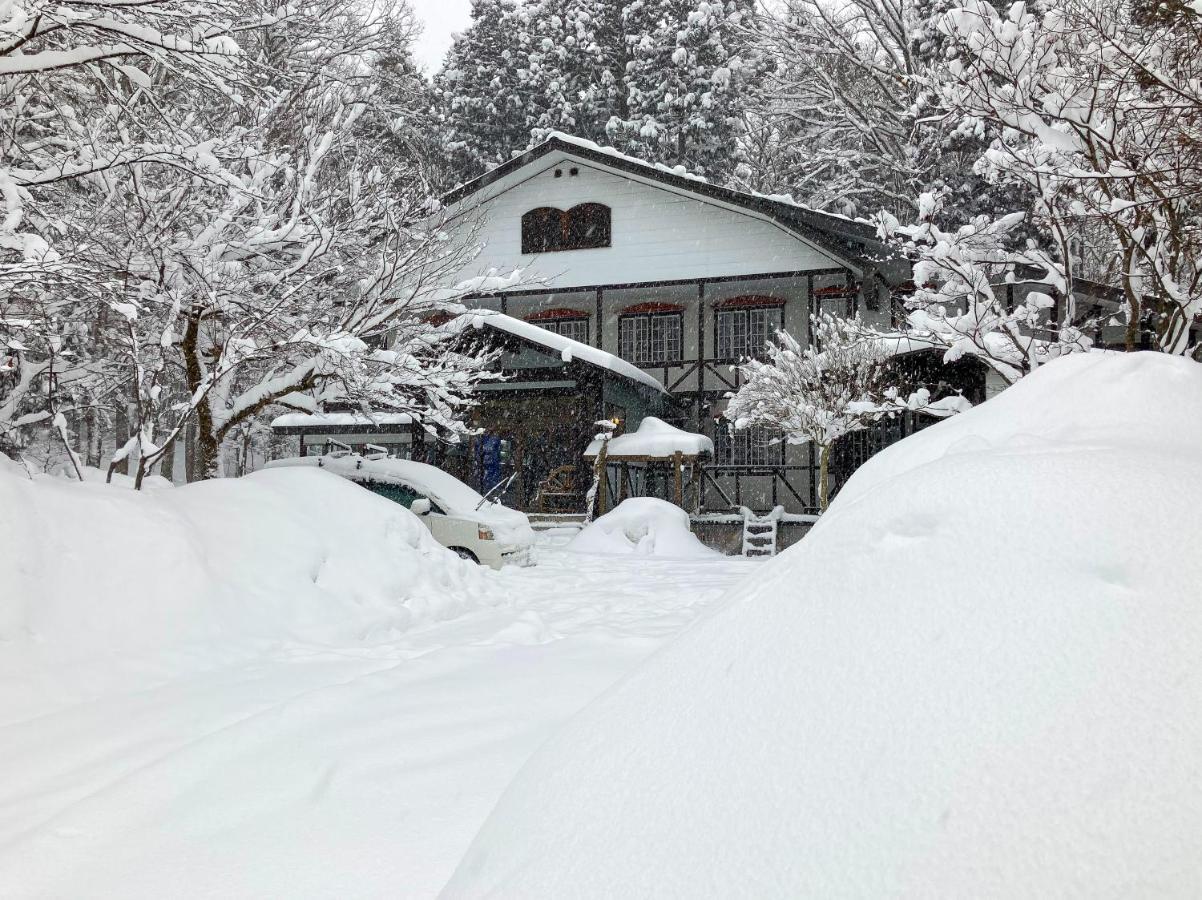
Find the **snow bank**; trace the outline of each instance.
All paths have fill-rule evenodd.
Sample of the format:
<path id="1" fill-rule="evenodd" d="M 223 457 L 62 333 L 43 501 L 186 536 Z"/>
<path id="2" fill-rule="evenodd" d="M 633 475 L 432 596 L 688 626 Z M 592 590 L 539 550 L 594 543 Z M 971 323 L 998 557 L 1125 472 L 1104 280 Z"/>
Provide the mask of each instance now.
<path id="1" fill-rule="evenodd" d="M 309 469 L 276 470 L 147 493 L 51 478 L 31 479 L 7 465 L 0 470 L 0 710 L 10 717 L 25 698 L 36 703 L 31 678 L 69 692 L 98 690 L 130 672 L 130 659 L 168 671 L 193 665 L 203 666 L 279 644 L 363 644 L 423 621 L 456 615 L 485 597 L 483 573 L 435 543 L 421 522 L 406 510 L 336 476 Z"/>
<path id="2" fill-rule="evenodd" d="M 706 436 L 685 431 L 649 415 L 642 420 L 637 430 L 611 439 L 606 453 L 611 456 L 643 456 L 670 459 L 677 452 L 688 455 L 712 454 L 714 449 L 713 441 Z M 594 457 L 599 453 L 601 441 L 595 438 L 585 451 L 585 457 Z"/>
<path id="3" fill-rule="evenodd" d="M 445 891 L 447 897 L 660 896 L 1197 896 L 1202 894 L 1202 563 L 1202 366 L 1166 355 L 1094 355 L 1058 359 L 997 398 L 889 448 L 857 473 L 807 539 L 765 566 L 728 604 L 591 707 L 533 758 L 507 791 Z"/>
<path id="4" fill-rule="evenodd" d="M 654 498 L 629 498 L 587 526 L 567 545 L 567 549 L 575 552 L 633 554 L 648 556 L 679 558 L 709 558 L 721 555 L 706 547 L 691 533 L 689 515 L 674 504 Z"/>

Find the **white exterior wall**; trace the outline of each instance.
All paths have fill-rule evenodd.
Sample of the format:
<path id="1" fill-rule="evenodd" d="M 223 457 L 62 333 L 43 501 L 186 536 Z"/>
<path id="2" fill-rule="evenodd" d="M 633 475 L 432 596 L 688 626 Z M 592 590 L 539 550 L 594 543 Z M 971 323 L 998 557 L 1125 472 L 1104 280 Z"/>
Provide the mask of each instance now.
<path id="1" fill-rule="evenodd" d="M 830 268 L 841 264 L 768 219 L 676 191 L 634 175 L 618 174 L 561 154 L 552 154 L 494 184 L 465 201 L 465 209 L 455 211 L 474 225 L 473 239 L 485 247 L 461 272 L 462 279 L 495 269 L 504 272 L 521 266 L 531 276 L 541 276 L 557 287 L 672 280 Z M 612 243 L 611 247 L 525 256 L 521 252 L 521 216 L 543 205 L 566 209 L 587 201 L 609 205 L 612 215 Z"/>
<path id="2" fill-rule="evenodd" d="M 726 364 L 709 368 L 702 384 L 692 364 L 699 359 L 714 361 L 718 301 L 741 296 L 760 295 L 783 299 L 782 326 L 805 344 L 809 339 L 810 283 L 818 290 L 848 283 L 847 263 L 825 253 L 768 219 L 678 191 L 632 174 L 616 173 L 563 154 L 552 154 L 504 178 L 463 202 L 472 206 L 458 211 L 466 233 L 485 247 L 460 273 L 461 280 L 495 270 L 499 275 L 523 267 L 526 280 L 545 279 L 546 293 L 506 296 L 505 312 L 522 320 L 547 309 L 570 309 L 589 318 L 589 343 L 618 354 L 620 316 L 627 307 L 648 302 L 682 305 L 682 366 L 645 366 L 679 397 L 704 389 L 708 403 L 702 414 L 725 407 L 722 395 L 738 383 Z M 611 209 L 611 247 L 523 256 L 521 252 L 521 217 L 539 206 L 566 209 L 587 202 L 603 203 Z M 778 502 L 793 513 L 807 506 L 778 484 L 774 501 L 770 475 L 742 475 L 740 501 L 764 510 Z M 845 316 L 857 312 L 873 324 L 888 324 L 888 301 L 855 304 L 847 298 L 820 300 L 819 308 Z M 785 278 L 706 282 L 700 318 L 697 280 L 816 270 L 823 274 Z M 566 288 L 690 280 L 695 283 L 604 290 L 598 322 L 596 291 L 562 291 Z M 810 461 L 807 447 L 788 446 L 785 455 L 786 466 L 804 466 Z M 806 498 L 809 492 L 809 472 L 791 471 L 788 478 Z M 502 300 L 494 296 L 479 300 L 480 307 L 501 310 Z M 733 500 L 735 482 L 728 476 L 717 477 Z M 706 495 L 710 504 L 721 505 L 716 491 Z M 685 426 L 695 429 L 697 422 L 691 415 Z M 721 381 L 713 369 L 720 368 L 728 383 Z M 712 432 L 712 421 L 706 419 L 703 431 Z"/>

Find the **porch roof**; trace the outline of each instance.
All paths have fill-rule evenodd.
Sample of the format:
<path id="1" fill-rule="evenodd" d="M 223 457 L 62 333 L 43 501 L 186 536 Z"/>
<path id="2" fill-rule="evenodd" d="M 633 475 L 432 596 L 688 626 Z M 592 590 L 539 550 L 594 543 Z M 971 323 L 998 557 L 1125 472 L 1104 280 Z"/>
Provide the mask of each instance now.
<path id="1" fill-rule="evenodd" d="M 328 430 L 332 433 L 358 429 L 376 431 L 382 433 L 408 431 L 414 421 L 410 415 L 402 413 L 375 413 L 369 416 L 361 413 L 347 412 L 331 412 L 327 413 L 290 413 L 279 416 L 272 420 L 271 427 L 277 434 L 293 434 Z"/>
<path id="2" fill-rule="evenodd" d="M 608 371 L 665 395 L 669 395 L 669 391 L 655 377 L 612 353 L 553 332 L 536 324 L 518 319 L 502 313 L 482 312 L 465 314 L 441 327 L 460 332 L 469 328 L 492 328 L 552 351 L 560 356 L 565 363 L 580 361 Z"/>

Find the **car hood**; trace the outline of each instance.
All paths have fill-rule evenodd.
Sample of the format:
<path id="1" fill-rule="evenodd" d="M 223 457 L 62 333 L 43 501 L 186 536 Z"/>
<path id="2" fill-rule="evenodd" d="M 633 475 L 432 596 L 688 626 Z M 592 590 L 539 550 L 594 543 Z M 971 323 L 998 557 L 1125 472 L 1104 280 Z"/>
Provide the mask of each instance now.
<path id="1" fill-rule="evenodd" d="M 487 526 L 493 531 L 497 541 L 502 544 L 521 548 L 533 544 L 535 535 L 526 514 L 501 505 L 489 502 L 478 509 L 460 514 L 465 517 L 469 517 Z"/>

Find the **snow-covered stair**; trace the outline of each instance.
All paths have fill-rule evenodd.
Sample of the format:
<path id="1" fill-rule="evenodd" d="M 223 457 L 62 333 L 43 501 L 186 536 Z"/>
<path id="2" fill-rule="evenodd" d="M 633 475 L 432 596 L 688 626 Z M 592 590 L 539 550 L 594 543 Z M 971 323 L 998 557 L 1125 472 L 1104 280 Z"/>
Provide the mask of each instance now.
<path id="1" fill-rule="evenodd" d="M 778 523 L 784 507 L 777 506 L 766 515 L 758 516 L 745 506 L 741 508 L 744 518 L 742 553 L 743 557 L 772 557 L 776 555 Z"/>

